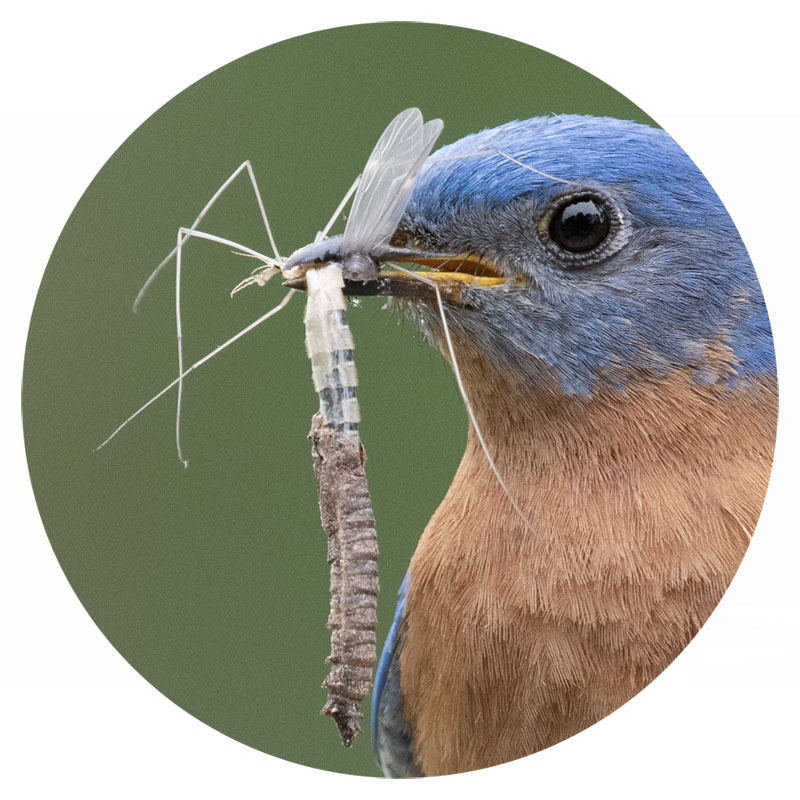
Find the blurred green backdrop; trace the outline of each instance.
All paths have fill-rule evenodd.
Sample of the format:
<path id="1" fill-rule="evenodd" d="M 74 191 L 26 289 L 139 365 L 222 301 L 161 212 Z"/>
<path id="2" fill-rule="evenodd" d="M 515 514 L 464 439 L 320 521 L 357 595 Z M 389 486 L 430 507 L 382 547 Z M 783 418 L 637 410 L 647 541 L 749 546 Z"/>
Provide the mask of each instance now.
<path id="1" fill-rule="evenodd" d="M 121 146 L 89 186 L 57 242 L 38 295 L 28 339 L 23 390 L 24 421 L 29 467 L 41 515 L 59 561 L 86 609 L 113 645 L 145 678 L 182 708 L 225 734 L 271 754 L 318 768 L 377 776 L 369 746 L 369 711 L 365 706 L 364 734 L 346 751 L 332 722 L 319 715 L 329 642 L 327 565 L 306 432 L 316 405 L 303 343 L 302 298 L 186 380 L 182 443 L 191 468 L 184 471 L 174 452 L 174 392 L 159 401 L 98 455 L 91 451 L 113 428 L 176 375 L 173 270 L 161 276 L 134 317 L 130 303 L 150 271 L 174 245 L 178 225 L 189 225 L 216 188 L 246 157 L 252 160 L 283 255 L 313 239 L 363 165 L 378 135 L 397 112 L 412 105 L 446 123 L 439 145 L 511 119 L 554 113 L 609 115 L 654 124 L 645 114 L 610 87 L 569 63 L 524 44 L 472 30 L 416 23 L 384 23 L 329 30 L 286 41 L 246 56 L 195 83 L 154 114 Z M 446 363 L 376 299 L 348 314 L 356 342 L 364 439 L 381 552 L 380 640 L 391 622 L 396 593 L 419 535 L 448 486 L 466 441 L 466 416 Z M 278 282 L 229 297 L 229 291 L 255 265 L 224 247 L 194 239 L 185 250 L 183 310 L 187 365 L 273 306 L 282 293 Z M 201 227 L 268 253 L 266 236 L 246 177 L 238 179 Z"/>

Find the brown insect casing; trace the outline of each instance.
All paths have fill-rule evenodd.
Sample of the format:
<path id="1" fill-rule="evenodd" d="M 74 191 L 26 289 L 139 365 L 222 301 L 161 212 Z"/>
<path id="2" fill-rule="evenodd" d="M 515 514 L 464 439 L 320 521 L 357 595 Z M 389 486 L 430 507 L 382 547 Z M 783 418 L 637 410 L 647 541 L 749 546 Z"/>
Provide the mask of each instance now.
<path id="1" fill-rule="evenodd" d="M 356 734 L 360 731 L 361 703 L 372 687 L 372 672 L 376 659 L 377 600 L 378 591 L 377 535 L 364 466 L 366 455 L 359 441 L 325 424 L 320 413 L 313 415 L 310 434 L 322 525 L 327 535 L 328 562 L 330 566 L 330 613 L 327 624 L 332 629 L 331 638 L 330 671 L 322 686 L 328 689 L 328 699 L 320 712 L 336 720 L 344 746 L 350 746 Z"/>

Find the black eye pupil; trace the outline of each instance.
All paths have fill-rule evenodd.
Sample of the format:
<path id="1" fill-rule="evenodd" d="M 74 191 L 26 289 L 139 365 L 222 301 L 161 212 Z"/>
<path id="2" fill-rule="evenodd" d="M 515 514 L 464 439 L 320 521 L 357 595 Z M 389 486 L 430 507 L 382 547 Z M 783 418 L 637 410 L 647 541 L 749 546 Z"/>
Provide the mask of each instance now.
<path id="1" fill-rule="evenodd" d="M 610 229 L 610 222 L 604 206 L 591 197 L 573 199 L 557 210 L 552 219 L 549 228 L 550 238 L 563 249 L 575 253 L 582 253 L 594 249 L 607 237 Z"/>

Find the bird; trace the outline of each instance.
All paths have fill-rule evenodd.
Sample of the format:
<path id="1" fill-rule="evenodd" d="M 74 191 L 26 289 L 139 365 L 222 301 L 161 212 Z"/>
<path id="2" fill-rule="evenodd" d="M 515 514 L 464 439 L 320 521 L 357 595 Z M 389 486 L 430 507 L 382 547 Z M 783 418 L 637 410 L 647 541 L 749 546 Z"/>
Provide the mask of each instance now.
<path id="1" fill-rule="evenodd" d="M 734 224 L 708 181 L 673 139 L 661 128 L 608 117 L 553 115 L 509 122 L 468 136 L 433 152 L 422 167 L 402 217 L 380 258 L 424 265 L 426 282 L 398 271 L 371 282 L 347 281 L 346 294 L 385 294 L 452 363 L 454 355 L 476 422 L 469 426 L 465 453 L 446 495 L 423 531 L 400 589 L 396 613 L 376 673 L 372 713 L 372 743 L 378 764 L 387 777 L 437 776 L 490 767 L 548 748 L 597 722 L 642 690 L 688 645 L 727 590 L 751 539 L 768 482 L 776 430 L 777 374 L 769 320 L 754 268 Z M 432 284 L 436 285 L 453 344 L 450 352 Z"/>

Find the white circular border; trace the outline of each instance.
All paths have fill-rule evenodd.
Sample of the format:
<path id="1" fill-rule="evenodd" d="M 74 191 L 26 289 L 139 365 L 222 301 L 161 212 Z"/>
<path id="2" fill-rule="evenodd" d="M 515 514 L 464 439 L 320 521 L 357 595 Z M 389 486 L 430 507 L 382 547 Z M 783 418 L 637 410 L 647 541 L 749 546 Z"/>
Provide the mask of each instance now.
<path id="1" fill-rule="evenodd" d="M 156 691 L 123 660 L 89 619 L 60 570 L 41 526 L 27 475 L 19 414 L 19 387 L 25 338 L 36 291 L 56 238 L 87 184 L 119 144 L 152 112 L 192 82 L 247 52 L 313 30 L 375 20 L 373 3 L 300 4 L 230 1 L 204 9 L 194 3 L 141 0 L 131 7 L 75 0 L 68 3 L 16 4 L 6 12 L 0 55 L 4 87 L 0 184 L 5 261 L 2 300 L 4 491 L 0 593 L 4 654 L 0 661 L 4 797 L 135 797 L 250 798 L 289 792 L 325 796 L 342 791 L 405 794 L 408 784 L 323 773 L 266 756 L 203 726 Z M 428 0 L 396 9 L 407 19 L 468 26 L 526 41 L 583 67 L 644 108 L 676 138 L 714 185 L 739 228 L 758 270 L 771 315 L 778 352 L 781 388 L 781 419 L 773 479 L 756 538 L 735 582 L 700 636 L 650 688 L 601 723 L 546 752 L 493 770 L 412 784 L 415 795 L 472 797 L 506 791 L 556 798 L 788 797 L 796 786 L 796 719 L 800 710 L 800 604 L 796 588 L 800 556 L 795 508 L 798 394 L 797 254 L 773 226 L 776 215 L 795 213 L 798 168 L 795 154 L 800 115 L 787 112 L 796 103 L 793 29 L 773 0 L 758 4 L 759 16 L 692 2 L 646 5 L 624 2 L 515 3 L 499 0 L 475 12 Z"/>

